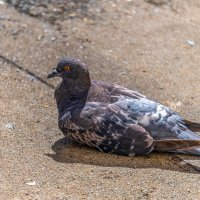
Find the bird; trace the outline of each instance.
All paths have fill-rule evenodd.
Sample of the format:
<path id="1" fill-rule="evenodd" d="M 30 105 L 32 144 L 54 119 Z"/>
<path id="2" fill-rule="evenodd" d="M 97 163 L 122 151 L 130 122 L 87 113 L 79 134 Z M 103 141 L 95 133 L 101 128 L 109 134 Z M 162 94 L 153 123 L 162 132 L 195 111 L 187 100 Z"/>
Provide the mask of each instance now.
<path id="1" fill-rule="evenodd" d="M 77 58 L 66 57 L 60 60 L 57 65 L 46 78 L 60 77 L 61 81 L 56 88 L 54 95 L 56 101 L 58 113 L 58 126 L 61 131 L 66 137 L 75 142 L 95 148 L 102 152 L 127 156 L 145 155 L 154 151 L 161 152 L 167 152 L 200 155 L 200 134 L 197 132 L 200 131 L 200 124 L 195 122 L 190 121 L 183 118 L 176 112 L 165 106 L 148 98 L 144 95 L 138 92 L 116 84 L 95 80 L 91 80 L 88 66 Z"/>

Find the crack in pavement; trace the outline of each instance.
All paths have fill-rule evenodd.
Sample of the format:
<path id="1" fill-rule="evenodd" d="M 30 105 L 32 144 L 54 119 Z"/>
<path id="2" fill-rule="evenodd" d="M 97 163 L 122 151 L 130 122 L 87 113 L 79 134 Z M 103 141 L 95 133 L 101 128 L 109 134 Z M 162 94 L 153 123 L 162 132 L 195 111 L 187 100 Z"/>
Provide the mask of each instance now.
<path id="1" fill-rule="evenodd" d="M 34 78 L 47 86 L 52 89 L 55 89 L 55 86 L 49 83 L 42 78 L 31 71 L 21 66 L 15 62 L 11 60 L 0 54 L 0 59 L 1 59 L 10 64 L 12 64 L 10 65 L 20 70 L 21 71 L 22 71 L 31 76 L 34 77 Z"/>
<path id="2" fill-rule="evenodd" d="M 172 159 L 180 164 L 177 165 L 186 171 L 188 171 L 187 168 L 188 166 L 188 169 L 193 171 L 199 174 L 200 172 L 200 168 L 189 163 L 177 155 L 173 155 L 172 158 Z"/>

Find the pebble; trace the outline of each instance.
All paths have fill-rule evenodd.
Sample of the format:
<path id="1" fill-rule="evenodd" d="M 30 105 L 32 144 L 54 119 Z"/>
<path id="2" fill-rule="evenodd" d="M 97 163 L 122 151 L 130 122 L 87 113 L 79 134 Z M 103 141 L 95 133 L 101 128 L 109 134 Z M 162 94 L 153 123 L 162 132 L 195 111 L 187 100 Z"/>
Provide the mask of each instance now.
<path id="1" fill-rule="evenodd" d="M 28 79 L 33 82 L 34 81 L 37 79 L 33 76 L 29 75 L 28 74 Z"/>
<path id="2" fill-rule="evenodd" d="M 127 75 L 127 72 L 123 71 L 118 74 L 120 75 Z"/>
<path id="3" fill-rule="evenodd" d="M 40 8 L 36 7 L 31 7 L 29 10 L 30 15 L 34 16 L 38 16 L 42 14 L 42 10 Z"/>
<path id="4" fill-rule="evenodd" d="M 160 9 L 159 11 L 159 8 L 155 8 L 154 11 L 155 13 L 159 13 Z"/>
<path id="5" fill-rule="evenodd" d="M 7 18 L 4 16 L 0 16 L 0 20 L 5 20 Z"/>
<path id="6" fill-rule="evenodd" d="M 187 44 L 189 44 L 191 46 L 195 46 L 196 45 L 194 41 L 192 40 L 187 40 Z"/>
<path id="7" fill-rule="evenodd" d="M 113 3 L 111 6 L 114 8 L 118 7 L 117 6 L 117 5 Z"/>
<path id="8" fill-rule="evenodd" d="M 72 18 L 76 17 L 76 13 L 70 13 L 68 16 Z"/>
<path id="9" fill-rule="evenodd" d="M 127 61 L 123 61 L 123 64 L 129 64 L 129 62 Z"/>
<path id="10" fill-rule="evenodd" d="M 51 40 L 54 41 L 57 39 L 55 37 L 51 37 Z"/>
<path id="11" fill-rule="evenodd" d="M 15 129 L 15 125 L 11 123 L 7 123 L 5 126 L 6 129 L 9 129 L 14 130 Z"/>
<path id="12" fill-rule="evenodd" d="M 19 34 L 20 30 L 19 29 L 15 29 L 12 31 L 12 35 L 13 35 L 15 36 Z"/>
<path id="13" fill-rule="evenodd" d="M 62 9 L 60 8 L 53 8 L 53 12 L 56 13 L 62 13 Z"/>
<path id="14" fill-rule="evenodd" d="M 36 182 L 34 181 L 32 182 L 27 182 L 26 184 L 30 186 L 35 186 L 36 184 Z"/>
<path id="15" fill-rule="evenodd" d="M 39 34 L 37 38 L 38 42 L 39 41 L 43 38 L 43 35 Z"/>

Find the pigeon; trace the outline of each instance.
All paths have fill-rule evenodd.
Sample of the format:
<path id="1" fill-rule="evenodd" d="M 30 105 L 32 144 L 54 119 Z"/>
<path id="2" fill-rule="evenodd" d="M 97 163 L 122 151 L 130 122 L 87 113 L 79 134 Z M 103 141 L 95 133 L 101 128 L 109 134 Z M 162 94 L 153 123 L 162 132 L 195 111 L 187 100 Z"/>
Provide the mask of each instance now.
<path id="1" fill-rule="evenodd" d="M 62 80 L 57 87 L 54 95 L 56 100 L 58 112 L 58 125 L 63 134 L 71 140 L 81 144 L 96 148 L 102 152 L 111 153 L 125 156 L 146 155 L 153 151 L 162 152 L 171 152 L 198 155 L 200 155 L 200 136 L 197 131 L 200 131 L 200 124 L 183 119 L 179 114 L 167 107 L 146 97 L 138 92 L 119 85 L 90 79 L 90 74 L 87 65 L 78 59 L 69 57 L 59 60 L 57 67 L 46 78 L 61 77 Z"/>

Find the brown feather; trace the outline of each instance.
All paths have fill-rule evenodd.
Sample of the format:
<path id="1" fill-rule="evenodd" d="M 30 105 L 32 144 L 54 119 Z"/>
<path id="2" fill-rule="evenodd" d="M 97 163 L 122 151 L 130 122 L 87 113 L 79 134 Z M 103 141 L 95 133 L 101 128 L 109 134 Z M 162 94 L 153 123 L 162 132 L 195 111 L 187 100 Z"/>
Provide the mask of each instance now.
<path id="1" fill-rule="evenodd" d="M 199 132 L 200 130 L 200 123 L 193 122 L 188 120 L 184 120 L 185 124 L 190 130 Z"/>
<path id="2" fill-rule="evenodd" d="M 155 146 L 154 150 L 161 151 L 168 151 L 181 150 L 185 150 L 192 149 L 200 147 L 200 140 L 191 140 L 175 139 L 168 139 L 166 140 L 155 140 Z"/>

